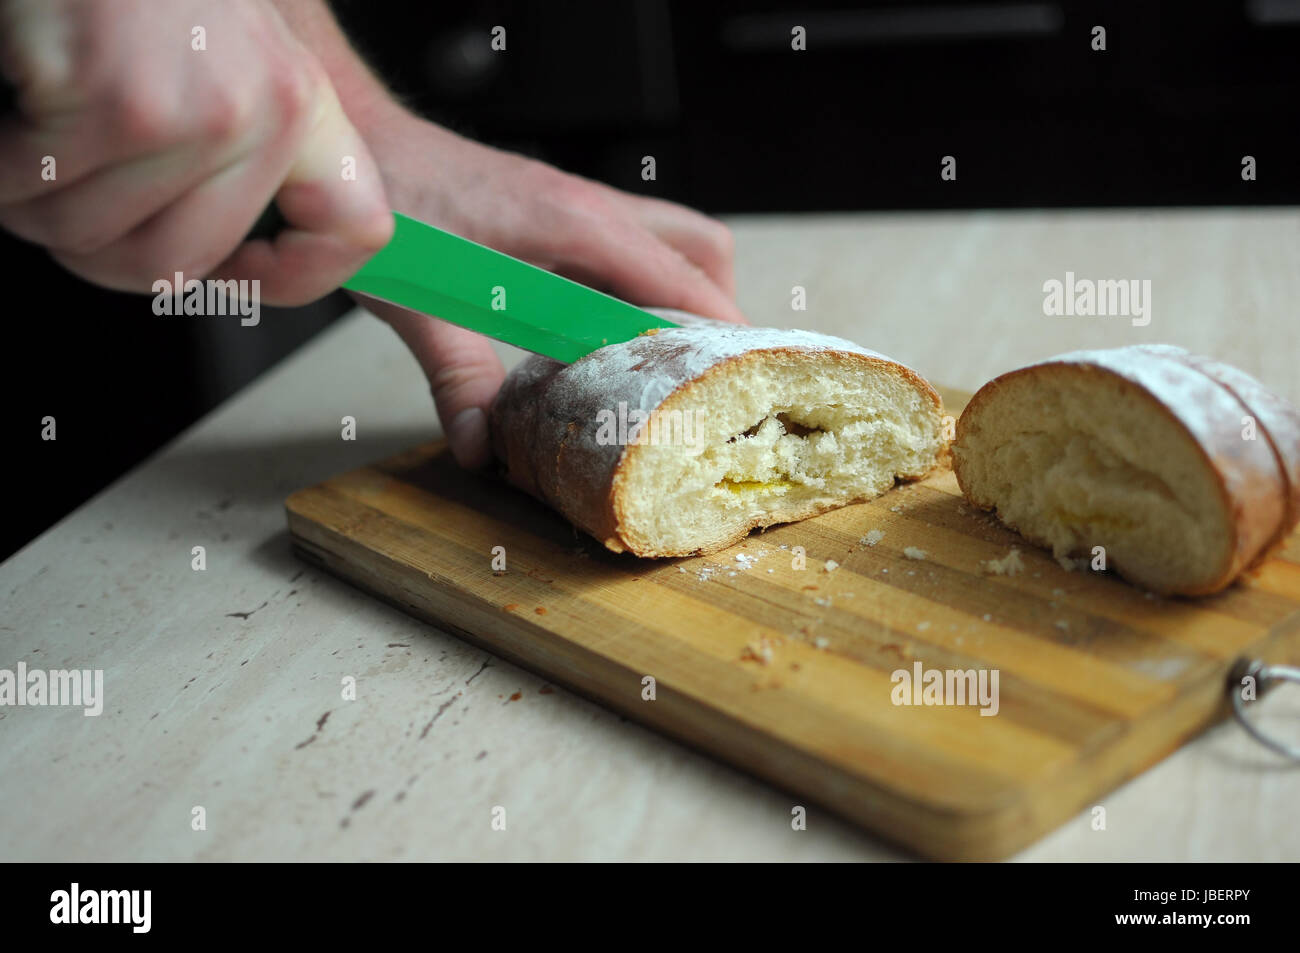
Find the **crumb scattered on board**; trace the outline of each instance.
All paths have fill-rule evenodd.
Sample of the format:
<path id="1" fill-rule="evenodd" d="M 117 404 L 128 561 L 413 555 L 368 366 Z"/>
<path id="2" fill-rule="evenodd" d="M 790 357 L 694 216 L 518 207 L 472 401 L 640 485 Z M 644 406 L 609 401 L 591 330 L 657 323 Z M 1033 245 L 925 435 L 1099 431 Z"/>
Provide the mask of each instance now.
<path id="1" fill-rule="evenodd" d="M 1024 564 L 1017 547 L 1011 547 L 1009 551 L 1004 557 L 983 561 L 981 565 L 986 573 L 1003 576 L 1014 576 L 1024 571 Z"/>
<path id="2" fill-rule="evenodd" d="M 874 529 L 869 531 L 866 535 L 860 538 L 859 542 L 868 546 L 874 546 L 878 543 L 886 536 L 882 530 Z"/>
<path id="3" fill-rule="evenodd" d="M 832 559 L 829 559 L 825 561 L 824 569 L 828 573 L 832 572 L 839 568 L 840 564 L 836 561 Z"/>
<path id="4" fill-rule="evenodd" d="M 913 546 L 904 547 L 904 556 L 909 559 L 916 560 L 925 560 L 928 555 L 926 551 Z"/>
<path id="5" fill-rule="evenodd" d="M 742 661 L 755 661 L 762 665 L 769 665 L 773 657 L 773 641 L 765 636 L 748 642 L 743 648 L 740 656 Z"/>
<path id="6" fill-rule="evenodd" d="M 1059 565 L 1068 572 L 1086 569 L 1088 565 L 1088 560 L 1084 559 L 1076 560 L 1066 555 L 1062 554 L 1055 557 Z"/>

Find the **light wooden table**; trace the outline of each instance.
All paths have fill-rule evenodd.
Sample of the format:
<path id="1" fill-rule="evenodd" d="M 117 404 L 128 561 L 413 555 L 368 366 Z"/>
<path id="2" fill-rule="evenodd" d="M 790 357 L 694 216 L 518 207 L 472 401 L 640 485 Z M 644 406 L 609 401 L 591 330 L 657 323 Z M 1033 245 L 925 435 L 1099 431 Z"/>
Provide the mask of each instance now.
<path id="1" fill-rule="evenodd" d="M 289 553 L 281 500 L 294 489 L 432 437 L 436 430 L 426 384 L 394 335 L 372 317 L 355 314 L 321 337 L 0 566 L 0 667 L 103 668 L 107 703 L 102 717 L 84 717 L 79 709 L 0 707 L 0 859 L 896 859 L 902 855 L 814 808 L 805 832 L 790 831 L 790 797 L 637 726 L 400 613 L 299 562 Z M 1175 342 L 1237 363 L 1299 403 L 1300 220 L 1294 211 L 1227 210 L 756 217 L 735 219 L 741 303 L 756 323 L 806 326 L 841 334 L 906 361 L 941 383 L 971 389 L 1001 370 L 1066 349 L 1147 341 Z M 1225 723 L 1104 800 L 1108 829 L 1098 833 L 1083 814 L 1021 855 L 1026 859 L 1300 859 L 1300 770 L 1256 746 L 1233 724 Z M 1082 277 L 1151 279 L 1154 319 L 1143 329 L 1124 318 L 1045 317 L 1042 284 L 1069 271 Z M 1267 701 L 1269 724 L 1295 723 L 1300 703 L 1281 692 Z M 794 285 L 807 288 L 807 313 L 789 309 Z M 357 418 L 358 440 L 340 440 L 342 416 Z M 190 569 L 195 545 L 207 547 L 207 571 Z M 495 806 L 507 808 L 507 830 L 490 826 Z M 356 678 L 356 701 L 340 698 L 345 676 Z M 193 830 L 193 808 L 205 808 L 206 830 Z"/>

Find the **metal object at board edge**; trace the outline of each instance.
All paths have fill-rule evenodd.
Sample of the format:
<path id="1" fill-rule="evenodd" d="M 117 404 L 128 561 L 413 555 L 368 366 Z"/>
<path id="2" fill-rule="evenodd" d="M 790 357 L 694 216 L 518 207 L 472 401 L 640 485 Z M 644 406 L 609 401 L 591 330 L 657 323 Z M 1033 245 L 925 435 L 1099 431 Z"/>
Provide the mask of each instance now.
<path id="1" fill-rule="evenodd" d="M 1280 741 L 1267 735 L 1246 717 L 1247 701 L 1243 698 L 1242 681 L 1249 676 L 1255 683 L 1255 697 L 1249 704 L 1257 702 L 1272 685 L 1287 681 L 1300 684 L 1300 667 L 1267 664 L 1258 659 L 1252 660 L 1241 659 L 1232 669 L 1227 686 L 1232 702 L 1234 716 L 1241 726 L 1258 742 L 1271 750 L 1300 763 L 1300 746 Z"/>

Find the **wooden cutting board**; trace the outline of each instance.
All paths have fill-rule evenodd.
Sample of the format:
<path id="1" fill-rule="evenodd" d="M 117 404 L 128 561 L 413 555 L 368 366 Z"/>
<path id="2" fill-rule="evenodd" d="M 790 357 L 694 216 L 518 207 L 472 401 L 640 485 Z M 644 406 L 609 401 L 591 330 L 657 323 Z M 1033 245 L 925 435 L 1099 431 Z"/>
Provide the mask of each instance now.
<path id="1" fill-rule="evenodd" d="M 1064 570 L 1050 557 L 963 503 L 951 472 L 809 521 L 771 529 L 713 557 L 654 561 L 613 554 L 535 501 L 495 481 L 460 472 L 440 444 L 430 444 L 295 493 L 286 502 L 291 533 L 301 555 L 368 591 L 595 700 L 790 790 L 793 805 L 820 804 L 895 842 L 937 859 L 1004 858 L 1081 811 L 1228 713 L 1225 689 L 1234 661 L 1246 657 L 1293 664 L 1300 660 L 1300 533 L 1246 583 L 1217 596 L 1196 601 L 1150 597 L 1108 574 Z M 894 704 L 903 671 L 911 675 L 932 670 L 998 670 L 998 714 L 985 717 L 977 705 Z M 1015 576 L 991 575 L 982 564 L 1019 545 L 1026 569 Z M 504 547 L 506 572 L 493 572 L 493 548 Z M 872 529 L 885 534 L 874 546 L 859 542 Z M 804 547 L 807 568 L 795 569 L 796 547 Z M 946 404 L 955 413 L 964 396 L 947 393 Z"/>

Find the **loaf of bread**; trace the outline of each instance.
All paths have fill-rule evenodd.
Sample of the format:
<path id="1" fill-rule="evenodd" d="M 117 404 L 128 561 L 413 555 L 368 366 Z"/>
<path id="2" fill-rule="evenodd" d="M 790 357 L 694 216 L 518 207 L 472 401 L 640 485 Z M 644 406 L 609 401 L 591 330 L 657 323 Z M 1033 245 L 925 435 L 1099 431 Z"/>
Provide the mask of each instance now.
<path id="1" fill-rule="evenodd" d="M 902 364 L 844 340 L 810 332 L 726 325 L 665 311 L 667 318 L 686 324 L 599 349 L 569 366 L 535 355 L 512 370 L 491 409 L 493 447 L 509 481 L 542 500 L 611 549 L 654 558 L 712 553 L 738 541 L 755 528 L 807 518 L 847 504 L 872 499 L 902 480 L 925 476 L 946 454 L 940 397 L 924 379 Z"/>
<path id="2" fill-rule="evenodd" d="M 1147 591 L 1194 595 L 1220 591 L 1287 537 L 1300 518 L 1300 418 L 1295 409 L 1242 371 L 1174 347 L 1155 345 L 1070 353 L 999 376 L 977 391 L 959 420 L 952 450 L 954 471 L 964 495 L 1036 544 L 1051 548 L 1058 558 L 1090 557 L 1101 546 L 1108 566 Z"/>

